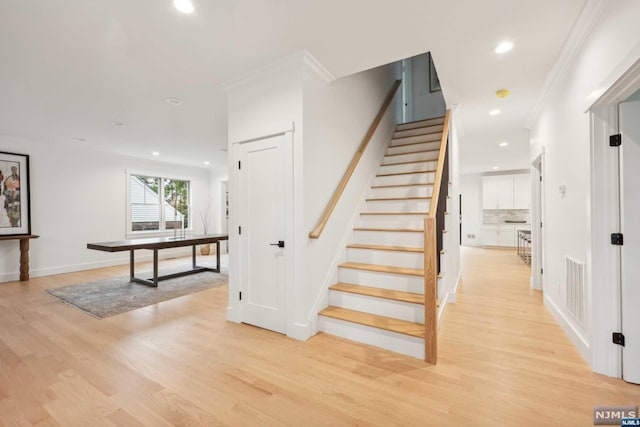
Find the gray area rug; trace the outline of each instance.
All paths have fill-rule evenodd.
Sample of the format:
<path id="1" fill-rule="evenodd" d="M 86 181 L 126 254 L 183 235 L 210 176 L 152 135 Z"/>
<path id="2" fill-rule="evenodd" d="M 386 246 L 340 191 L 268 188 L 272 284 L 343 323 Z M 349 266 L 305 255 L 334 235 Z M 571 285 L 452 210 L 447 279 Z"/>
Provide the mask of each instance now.
<path id="1" fill-rule="evenodd" d="M 128 276 L 105 279 L 91 282 L 43 290 L 48 294 L 97 318 L 105 318 L 172 299 L 220 286 L 228 283 L 228 275 L 212 272 L 203 272 L 197 274 L 161 281 L 157 288 L 130 282 Z M 149 278 L 151 273 L 136 273 L 136 277 Z M 175 271 L 163 272 L 162 275 Z"/>

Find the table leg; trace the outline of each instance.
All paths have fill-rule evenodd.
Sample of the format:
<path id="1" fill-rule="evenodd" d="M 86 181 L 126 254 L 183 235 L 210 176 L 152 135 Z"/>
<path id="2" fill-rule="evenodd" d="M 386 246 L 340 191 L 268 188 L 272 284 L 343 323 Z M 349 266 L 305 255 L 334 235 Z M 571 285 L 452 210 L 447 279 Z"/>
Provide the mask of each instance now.
<path id="1" fill-rule="evenodd" d="M 216 264 L 216 272 L 220 272 L 221 267 L 220 264 L 220 240 L 216 241 L 216 259 L 217 263 Z"/>
<path id="2" fill-rule="evenodd" d="M 154 248 L 153 253 L 153 284 L 156 288 L 158 285 L 158 250 Z"/>
<path id="3" fill-rule="evenodd" d="M 196 246 L 195 243 L 192 247 L 192 269 L 196 269 Z"/>
<path id="4" fill-rule="evenodd" d="M 134 250 L 130 250 L 130 281 L 133 281 L 135 274 L 135 263 Z"/>
<path id="5" fill-rule="evenodd" d="M 29 280 L 29 239 L 20 239 L 20 281 L 25 281 Z"/>

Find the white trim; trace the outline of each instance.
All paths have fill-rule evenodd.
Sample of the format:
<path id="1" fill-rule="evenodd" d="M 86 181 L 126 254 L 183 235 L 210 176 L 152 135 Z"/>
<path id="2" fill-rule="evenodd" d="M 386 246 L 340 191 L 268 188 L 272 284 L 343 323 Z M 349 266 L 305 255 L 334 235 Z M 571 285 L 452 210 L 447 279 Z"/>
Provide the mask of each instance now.
<path id="1" fill-rule="evenodd" d="M 607 88 L 606 93 L 601 89 L 595 89 L 594 94 L 602 93 L 597 99 L 589 98 L 585 101 L 586 105 L 583 109 L 584 111 L 622 102 L 636 91 L 640 85 L 640 44 L 639 42 L 603 81 L 597 88 Z"/>
<path id="2" fill-rule="evenodd" d="M 236 78 L 226 81 L 219 86 L 224 92 L 230 92 L 234 90 L 263 80 L 266 78 L 291 70 L 296 70 L 301 69 L 300 65 L 305 64 L 326 82 L 331 82 L 336 78 L 325 68 L 306 50 L 300 51 L 243 74 Z"/>
<path id="3" fill-rule="evenodd" d="M 552 300 L 545 295 L 544 298 L 544 304 L 551 313 L 554 318 L 567 335 L 585 361 L 589 364 L 591 358 L 589 345 L 583 334 L 575 327 L 570 319 L 564 315 L 560 309 L 554 304 Z"/>
<path id="4" fill-rule="evenodd" d="M 337 78 L 331 73 L 312 55 L 307 50 L 303 50 L 303 62 L 316 74 L 323 80 L 327 83 L 330 83 Z"/>
<path id="5" fill-rule="evenodd" d="M 542 88 L 541 93 L 525 123 L 527 128 L 531 129 L 549 100 L 550 95 L 560 81 L 565 75 L 568 69 L 573 62 L 577 54 L 590 34 L 597 21 L 606 9 L 607 4 L 607 0 L 588 0 L 584 6 L 581 12 L 573 26 L 556 62 L 549 73 Z"/>

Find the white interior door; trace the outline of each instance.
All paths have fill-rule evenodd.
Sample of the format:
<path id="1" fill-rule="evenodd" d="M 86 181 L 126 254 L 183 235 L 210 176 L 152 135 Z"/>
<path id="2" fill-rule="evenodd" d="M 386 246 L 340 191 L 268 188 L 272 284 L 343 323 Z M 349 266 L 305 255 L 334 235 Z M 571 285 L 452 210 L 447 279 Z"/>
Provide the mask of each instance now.
<path id="1" fill-rule="evenodd" d="M 256 326 L 286 334 L 286 309 L 285 305 L 287 240 L 286 231 L 286 221 L 291 221 L 287 206 L 288 189 L 286 180 L 287 172 L 291 166 L 291 136 L 284 134 L 241 144 L 240 150 L 240 169 L 239 173 L 242 202 L 240 244 L 241 261 L 241 301 L 242 321 Z M 280 241 L 284 242 L 285 248 L 277 246 Z"/>
<path id="2" fill-rule="evenodd" d="M 625 345 L 622 351 L 623 377 L 626 381 L 640 384 L 640 311 L 638 307 L 640 303 L 640 249 L 640 222 L 638 218 L 640 213 L 640 98 L 636 93 L 628 102 L 620 103 L 620 129 L 624 139 L 620 148 L 620 166 L 621 230 L 624 240 L 621 250 L 621 283 L 622 331 L 625 337 Z"/>

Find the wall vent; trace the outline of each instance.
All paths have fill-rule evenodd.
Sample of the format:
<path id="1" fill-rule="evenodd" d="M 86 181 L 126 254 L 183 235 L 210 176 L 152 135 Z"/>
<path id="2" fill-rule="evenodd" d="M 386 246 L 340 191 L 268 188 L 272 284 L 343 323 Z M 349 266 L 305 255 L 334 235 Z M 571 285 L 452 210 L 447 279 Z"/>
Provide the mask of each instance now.
<path id="1" fill-rule="evenodd" d="M 565 257 L 566 273 L 566 304 L 569 312 L 578 322 L 581 327 L 584 327 L 585 312 L 586 304 L 585 279 L 585 264 L 578 261 L 568 256 Z"/>

